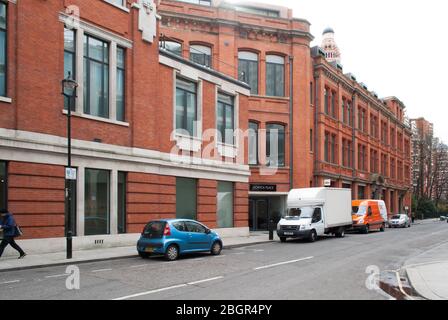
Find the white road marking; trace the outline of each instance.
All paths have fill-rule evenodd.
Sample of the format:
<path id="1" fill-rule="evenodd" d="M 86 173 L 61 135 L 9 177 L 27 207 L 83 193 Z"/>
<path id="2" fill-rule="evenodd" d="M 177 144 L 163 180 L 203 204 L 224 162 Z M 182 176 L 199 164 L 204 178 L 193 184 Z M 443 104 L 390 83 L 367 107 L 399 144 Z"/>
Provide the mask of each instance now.
<path id="1" fill-rule="evenodd" d="M 246 254 L 244 252 L 241 252 L 237 253 L 232 253 L 232 255 L 241 255 Z"/>
<path id="2" fill-rule="evenodd" d="M 11 284 L 20 282 L 22 280 L 15 280 L 11 281 L 1 282 L 0 285 L 7 284 Z"/>
<path id="3" fill-rule="evenodd" d="M 179 288 L 188 286 L 186 285 L 188 284 L 181 284 L 183 285 L 178 285 L 165 288 L 158 289 L 140 293 L 132 295 L 122 297 L 114 299 L 113 300 L 117 301 L 121 300 L 125 300 L 138 297 L 147 295 L 151 294 L 165 291 Z"/>
<path id="4" fill-rule="evenodd" d="M 214 258 L 219 258 L 226 257 L 226 255 L 221 255 L 217 256 L 214 256 Z"/>
<path id="5" fill-rule="evenodd" d="M 112 269 L 100 269 L 96 270 L 93 270 L 90 272 L 95 273 L 104 272 L 108 271 L 112 271 Z"/>
<path id="6" fill-rule="evenodd" d="M 194 285 L 203 283 L 208 282 L 214 281 L 217 280 L 225 278 L 222 276 L 218 276 L 220 277 L 216 277 L 208 279 L 198 281 L 187 283 L 189 285 Z"/>
<path id="7" fill-rule="evenodd" d="M 55 275 L 47 276 L 44 278 L 48 279 L 53 278 L 66 277 L 70 275 L 68 274 L 59 274 L 61 275 Z"/>
<path id="8" fill-rule="evenodd" d="M 260 249 L 256 249 L 258 250 L 254 250 L 254 252 L 263 252 L 266 250 Z"/>
<path id="9" fill-rule="evenodd" d="M 225 278 L 222 276 L 218 276 L 220 277 L 216 277 L 192 282 L 178 285 L 168 287 L 144 292 L 117 298 L 111 300 L 117 301 L 122 300 L 126 300 L 134 298 L 162 292 L 166 291 L 185 287 L 203 283 L 217 280 Z"/>
<path id="10" fill-rule="evenodd" d="M 288 261 L 275 264 L 264 266 L 256 268 L 253 269 L 255 270 L 259 270 L 271 268 L 288 264 L 291 264 L 299 262 L 313 259 L 315 257 L 308 257 L 304 258 L 295 260 Z"/>
<path id="11" fill-rule="evenodd" d="M 149 266 L 146 264 L 141 264 L 143 265 L 137 265 L 131 266 L 128 268 L 137 268 Z"/>

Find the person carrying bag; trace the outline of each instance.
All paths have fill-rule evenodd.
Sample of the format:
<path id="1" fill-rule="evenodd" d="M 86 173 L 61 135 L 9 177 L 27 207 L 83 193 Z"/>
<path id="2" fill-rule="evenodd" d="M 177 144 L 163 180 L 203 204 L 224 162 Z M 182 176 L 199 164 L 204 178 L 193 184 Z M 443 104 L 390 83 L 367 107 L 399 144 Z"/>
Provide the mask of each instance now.
<path id="1" fill-rule="evenodd" d="M 1 217 L 0 218 L 0 229 L 3 229 L 3 239 L 0 244 L 0 258 L 3 253 L 5 248 L 9 245 L 20 253 L 19 259 L 22 259 L 27 255 L 15 241 L 15 238 L 22 236 L 23 232 L 17 224 L 12 214 L 6 210 L 2 209 L 0 212 Z"/>

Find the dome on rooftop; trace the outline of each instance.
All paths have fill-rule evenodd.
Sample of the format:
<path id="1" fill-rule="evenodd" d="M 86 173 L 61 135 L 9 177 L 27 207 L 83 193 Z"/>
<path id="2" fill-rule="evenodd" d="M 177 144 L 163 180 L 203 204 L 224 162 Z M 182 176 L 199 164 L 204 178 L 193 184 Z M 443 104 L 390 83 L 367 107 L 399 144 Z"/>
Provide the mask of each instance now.
<path id="1" fill-rule="evenodd" d="M 334 33 L 334 32 L 333 28 L 329 27 L 328 27 L 324 30 L 323 35 L 324 35 L 328 33 Z"/>

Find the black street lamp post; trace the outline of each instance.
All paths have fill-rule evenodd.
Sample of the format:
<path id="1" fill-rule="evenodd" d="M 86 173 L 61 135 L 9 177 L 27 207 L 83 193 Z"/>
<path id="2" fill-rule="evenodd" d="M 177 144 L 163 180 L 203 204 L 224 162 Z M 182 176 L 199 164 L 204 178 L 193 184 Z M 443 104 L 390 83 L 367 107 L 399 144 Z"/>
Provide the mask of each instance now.
<path id="1" fill-rule="evenodd" d="M 66 256 L 67 259 L 72 259 L 72 240 L 73 234 L 71 217 L 72 201 L 71 179 L 74 178 L 69 176 L 72 172 L 71 159 L 71 115 L 72 101 L 76 96 L 76 90 L 78 86 L 77 82 L 71 79 L 71 76 L 69 72 L 67 79 L 62 80 L 62 95 L 67 98 L 68 102 L 67 109 L 67 128 L 68 150 L 68 160 L 65 179 L 66 181 L 66 188 L 65 192 L 66 200 Z"/>

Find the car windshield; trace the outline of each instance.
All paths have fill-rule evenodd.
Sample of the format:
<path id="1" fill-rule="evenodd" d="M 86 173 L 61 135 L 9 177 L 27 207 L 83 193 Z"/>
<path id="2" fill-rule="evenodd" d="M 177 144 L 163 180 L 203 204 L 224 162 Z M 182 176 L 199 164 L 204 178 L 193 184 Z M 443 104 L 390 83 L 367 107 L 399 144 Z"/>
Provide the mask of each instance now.
<path id="1" fill-rule="evenodd" d="M 143 232 L 143 236 L 146 238 L 153 238 L 151 239 L 158 238 L 162 238 L 164 231 L 166 222 L 162 221 L 154 221 L 147 224 Z"/>
<path id="2" fill-rule="evenodd" d="M 398 220 L 402 218 L 401 215 L 394 215 L 392 218 L 392 220 Z"/>
<path id="3" fill-rule="evenodd" d="M 304 207 L 300 208 L 290 208 L 287 214 L 287 218 L 304 219 L 308 218 L 312 218 L 315 208 L 313 207 Z"/>
<path id="4" fill-rule="evenodd" d="M 352 209 L 353 214 L 360 216 L 364 216 L 366 214 L 367 210 L 367 206 L 363 205 L 359 206 L 360 207 L 356 206 L 353 206 Z"/>

